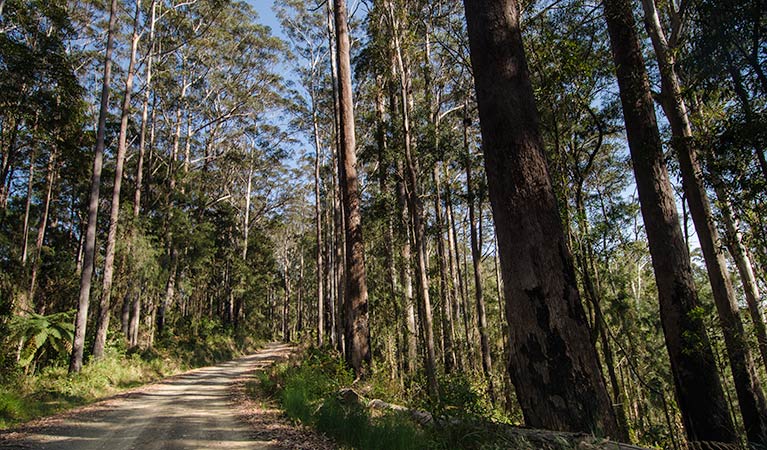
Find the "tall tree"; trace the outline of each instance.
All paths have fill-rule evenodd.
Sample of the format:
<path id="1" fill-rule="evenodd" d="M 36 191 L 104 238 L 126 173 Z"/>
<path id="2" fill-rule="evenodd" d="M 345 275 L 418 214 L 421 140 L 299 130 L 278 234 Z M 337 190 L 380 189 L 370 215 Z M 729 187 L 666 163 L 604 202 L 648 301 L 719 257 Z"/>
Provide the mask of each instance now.
<path id="1" fill-rule="evenodd" d="M 647 75 L 640 48 L 630 3 L 626 0 L 605 0 L 604 8 L 617 75 L 627 134 L 644 222 L 646 228 L 659 297 L 662 322 L 679 404 L 689 441 L 733 442 L 735 438 L 713 354 L 699 309 L 698 297 L 693 282 L 689 256 L 680 226 L 672 189 L 665 164 Z"/>
<path id="2" fill-rule="evenodd" d="M 354 107 L 352 95 L 350 52 L 350 43 L 347 19 L 346 0 L 334 0 L 334 19 L 336 34 L 338 76 L 339 120 L 339 180 L 341 188 L 345 221 L 346 247 L 346 284 L 344 305 L 346 358 L 358 377 L 363 376 L 368 372 L 371 363 L 370 334 L 368 319 L 368 298 L 360 208 L 360 196 L 357 166 L 354 118 Z"/>
<path id="3" fill-rule="evenodd" d="M 715 303 L 722 328 L 741 413 L 749 442 L 763 446 L 767 445 L 767 404 L 754 364 L 727 267 L 726 261 L 706 190 L 698 157 L 698 152 L 693 143 L 693 134 L 673 56 L 677 43 L 667 41 L 654 0 L 642 0 L 646 28 L 651 38 L 660 71 L 662 92 L 661 103 L 672 130 L 672 144 L 678 157 L 685 195 L 704 257 Z M 677 37 L 681 32 L 672 30 L 672 36 Z"/>
<path id="4" fill-rule="evenodd" d="M 528 72 L 520 27 L 520 7 L 516 0 L 464 0 L 467 20 L 471 59 L 474 74 L 489 192 L 496 226 L 505 291 L 507 319 L 510 323 L 510 373 L 515 385 L 526 423 L 530 426 L 561 430 L 594 432 L 618 438 L 622 438 L 600 371 L 596 351 L 592 343 L 576 282 L 572 259 L 567 248 L 543 152 L 538 115 Z"/>
<path id="5" fill-rule="evenodd" d="M 93 346 L 93 357 L 97 359 L 103 357 L 109 323 L 112 288 L 114 273 L 114 264 L 117 242 L 117 236 L 120 206 L 120 197 L 123 175 L 127 143 L 128 123 L 129 118 L 138 44 L 140 34 L 139 23 L 141 7 L 140 0 L 136 0 L 128 70 L 125 83 L 125 91 L 122 106 L 114 180 L 110 214 L 110 220 L 106 246 L 103 281 L 97 324 L 96 335 Z"/>
<path id="6" fill-rule="evenodd" d="M 84 241 L 82 270 L 80 276 L 80 288 L 75 326 L 75 334 L 68 372 L 75 373 L 82 369 L 85 338 L 92 281 L 96 252 L 96 234 L 103 156 L 105 146 L 106 118 L 108 112 L 110 91 L 112 55 L 117 17 L 117 0 L 111 0 L 108 29 L 104 61 L 104 67 L 99 114 L 97 128 L 97 136 L 88 204 L 88 217 Z"/>

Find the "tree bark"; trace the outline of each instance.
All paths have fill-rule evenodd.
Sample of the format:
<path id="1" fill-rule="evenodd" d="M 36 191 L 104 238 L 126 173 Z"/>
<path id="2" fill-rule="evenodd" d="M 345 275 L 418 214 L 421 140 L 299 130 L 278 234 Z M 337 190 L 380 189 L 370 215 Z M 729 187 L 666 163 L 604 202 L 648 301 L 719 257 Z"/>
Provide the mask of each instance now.
<path id="1" fill-rule="evenodd" d="M 97 329 L 93 347 L 93 359 L 102 358 L 104 350 L 110 318 L 111 293 L 114 273 L 114 265 L 119 217 L 121 188 L 127 143 L 128 122 L 130 114 L 130 105 L 136 61 L 136 55 L 139 38 L 139 23 L 141 7 L 140 0 L 136 1 L 129 63 L 125 86 L 125 91 L 122 108 L 114 182 L 110 214 L 110 219 L 105 256 L 103 282 L 97 322 Z"/>
<path id="2" fill-rule="evenodd" d="M 539 128 L 539 120 L 528 72 L 519 23 L 519 4 L 514 0 L 464 0 L 482 134 L 486 173 L 497 231 L 506 301 L 506 315 L 511 324 L 510 349 L 510 368 L 527 426 L 557 430 L 596 433 L 617 438 L 626 438 L 619 430 L 599 368 L 599 361 L 593 345 L 578 291 L 572 259 L 567 248 L 556 201 L 547 168 Z"/>
<path id="3" fill-rule="evenodd" d="M 734 442 L 735 438 L 713 354 L 699 308 L 699 303 L 693 282 L 689 256 L 680 227 L 673 194 L 663 156 L 648 79 L 643 60 L 630 4 L 625 0 L 605 0 L 604 7 L 617 74 L 629 145 L 634 168 L 641 209 L 647 234 L 658 290 L 662 323 L 682 418 L 690 441 Z"/>
<path id="4" fill-rule="evenodd" d="M 443 358 L 446 374 L 451 372 L 457 367 L 456 355 L 454 346 L 455 334 L 452 305 L 451 290 L 449 287 L 448 264 L 444 239 L 444 221 L 442 207 L 440 174 L 438 165 L 435 165 L 433 172 L 434 189 L 436 194 L 434 200 L 438 250 L 438 255 L 440 274 L 440 294 L 442 298 L 443 308 L 442 319 L 443 317 L 442 329 L 444 348 Z"/>
<path id="5" fill-rule="evenodd" d="M 435 399 L 438 394 L 438 388 L 436 376 L 436 357 L 434 343 L 433 321 L 429 290 L 428 269 L 426 254 L 425 225 L 423 221 L 423 204 L 419 194 L 418 177 L 415 163 L 410 116 L 411 108 L 409 93 L 410 83 L 409 70 L 405 63 L 399 35 L 399 26 L 395 18 L 393 2 L 389 2 L 389 11 L 392 24 L 392 30 L 395 53 L 400 80 L 400 97 L 403 140 L 405 152 L 405 166 L 407 186 L 407 201 L 413 228 L 414 242 L 416 253 L 416 284 L 418 289 L 419 309 L 425 349 L 424 358 L 429 394 Z"/>
<path id="6" fill-rule="evenodd" d="M 767 405 L 747 341 L 721 244 L 714 220 L 693 141 L 693 135 L 675 66 L 675 62 L 662 28 L 654 0 L 642 0 L 645 16 L 645 25 L 652 42 L 660 70 L 663 108 L 671 126 L 672 134 L 672 144 L 678 156 L 685 194 L 704 257 L 715 303 L 723 332 L 741 414 L 749 442 L 763 446 L 767 445 Z"/>
<path id="7" fill-rule="evenodd" d="M 118 12 L 117 0 L 111 0 L 110 13 L 105 54 L 104 70 L 97 130 L 97 136 L 88 205 L 88 218 L 83 250 L 84 250 L 82 269 L 80 276 L 80 284 L 78 304 L 75 325 L 75 334 L 69 367 L 69 373 L 78 373 L 82 367 L 89 304 L 96 249 L 96 235 L 98 208 L 105 139 L 106 117 L 108 112 L 112 61 L 111 57 L 114 45 L 114 35 Z"/>
<path id="8" fill-rule="evenodd" d="M 492 379 L 492 362 L 487 327 L 487 319 L 483 289 L 481 262 L 481 251 L 476 223 L 477 219 L 475 211 L 475 195 L 473 184 L 472 158 L 468 136 L 468 124 L 470 119 L 468 115 L 468 105 L 464 103 L 463 133 L 465 157 L 466 183 L 470 230 L 470 240 L 475 286 L 475 297 L 480 340 L 480 347 L 482 367 L 488 386 L 488 390 L 491 400 L 495 402 L 495 396 Z"/>
<path id="9" fill-rule="evenodd" d="M 400 253 L 401 261 L 400 271 L 403 287 L 403 306 L 405 313 L 404 329 L 406 349 L 405 368 L 409 375 L 413 375 L 416 369 L 417 353 L 417 336 L 415 314 L 415 308 L 413 298 L 412 265 L 412 251 L 411 246 L 412 238 L 410 217 L 408 213 L 405 187 L 403 181 L 397 180 L 397 194 L 401 226 L 404 239 Z M 402 163 L 398 161 L 398 170 L 400 178 L 404 178 Z"/>
<path id="10" fill-rule="evenodd" d="M 39 271 L 42 248 L 47 228 L 48 219 L 52 197 L 53 189 L 56 173 L 56 163 L 58 153 L 58 149 L 55 145 L 50 152 L 47 168 L 46 193 L 44 204 L 43 213 L 40 218 L 38 225 L 35 247 L 35 252 L 31 263 L 32 270 L 28 298 L 29 305 L 34 305 L 34 297 L 37 281 L 37 276 Z"/>
<path id="11" fill-rule="evenodd" d="M 316 271 L 317 293 L 317 343 L 321 348 L 324 344 L 324 296 L 323 285 L 324 275 L 322 237 L 322 213 L 320 187 L 321 183 L 320 169 L 321 163 L 321 155 L 322 149 L 320 140 L 319 121 L 317 113 L 316 96 L 314 84 L 314 72 L 312 72 L 311 98 L 312 104 L 312 119 L 314 138 L 315 151 L 314 172 L 315 215 L 316 249 Z"/>
<path id="12" fill-rule="evenodd" d="M 733 258 L 739 273 L 749 311 L 756 333 L 763 365 L 767 368 L 767 332 L 764 319 L 759 304 L 761 296 L 751 260 L 744 244 L 728 199 L 723 190 L 717 186 L 716 191 L 720 204 L 727 237 L 726 241 L 729 251 Z"/>
<path id="13" fill-rule="evenodd" d="M 358 183 L 354 118 L 351 77 L 350 44 L 347 23 L 346 0 L 334 0 L 334 14 L 336 35 L 339 88 L 339 132 L 340 141 L 339 154 L 340 184 L 342 193 L 346 236 L 346 285 L 344 306 L 346 358 L 358 377 L 366 375 L 369 371 L 371 362 L 370 341 L 370 333 L 368 321 L 368 296 L 364 257 L 364 246 L 360 210 L 360 195 Z"/>

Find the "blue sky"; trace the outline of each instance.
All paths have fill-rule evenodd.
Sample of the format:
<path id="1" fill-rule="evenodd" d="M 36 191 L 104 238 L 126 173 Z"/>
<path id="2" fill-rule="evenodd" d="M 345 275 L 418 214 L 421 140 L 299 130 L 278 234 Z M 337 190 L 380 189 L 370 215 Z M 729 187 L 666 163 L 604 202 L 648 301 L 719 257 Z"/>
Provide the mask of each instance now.
<path id="1" fill-rule="evenodd" d="M 245 0 L 252 5 L 259 15 L 261 23 L 271 27 L 273 34 L 282 37 L 282 35 L 279 23 L 272 9 L 273 0 Z"/>

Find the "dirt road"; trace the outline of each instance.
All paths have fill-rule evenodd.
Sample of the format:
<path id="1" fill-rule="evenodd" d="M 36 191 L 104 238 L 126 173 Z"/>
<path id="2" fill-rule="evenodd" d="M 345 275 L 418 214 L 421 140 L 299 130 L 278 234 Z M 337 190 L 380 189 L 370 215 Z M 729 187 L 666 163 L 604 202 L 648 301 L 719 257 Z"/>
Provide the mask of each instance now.
<path id="1" fill-rule="evenodd" d="M 267 450 L 272 448 L 268 442 L 256 440 L 251 427 L 239 419 L 230 399 L 229 390 L 237 378 L 256 368 L 266 366 L 286 355 L 290 349 L 288 345 L 271 344 L 256 354 L 218 365 L 192 371 L 136 391 L 123 398 L 108 401 L 74 414 L 68 414 L 48 425 L 32 428 L 29 433 L 13 440 L 0 440 L 0 449 L 82 450 L 170 450 L 193 449 L 244 449 Z"/>

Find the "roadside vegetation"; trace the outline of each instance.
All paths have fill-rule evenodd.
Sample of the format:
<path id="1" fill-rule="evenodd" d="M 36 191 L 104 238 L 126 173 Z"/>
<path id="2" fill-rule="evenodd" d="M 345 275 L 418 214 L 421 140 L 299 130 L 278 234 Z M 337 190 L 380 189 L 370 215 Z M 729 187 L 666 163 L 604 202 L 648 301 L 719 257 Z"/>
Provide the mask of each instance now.
<path id="1" fill-rule="evenodd" d="M 384 370 L 377 370 L 365 381 L 355 380 L 352 371 L 335 351 L 310 347 L 299 356 L 257 374 L 256 379 L 247 383 L 247 390 L 252 397 L 275 401 L 290 419 L 313 428 L 335 440 L 341 448 L 365 450 L 468 449 L 484 450 L 505 448 L 554 450 L 576 448 L 611 449 L 608 443 L 595 438 L 514 428 L 513 424 L 520 422 L 521 418 L 511 415 L 492 406 L 480 376 L 457 374 L 440 378 L 440 400 L 437 404 L 430 400 L 421 382 L 403 387 Z M 393 407 L 404 406 L 401 410 L 370 408 L 368 402 L 373 399 Z"/>
<path id="2" fill-rule="evenodd" d="M 13 353 L 7 355 L 0 373 L 0 431 L 27 421 L 47 416 L 92 403 L 148 383 L 192 369 L 231 359 L 255 348 L 260 344 L 256 341 L 239 337 L 212 322 L 203 322 L 195 326 L 196 332 L 164 336 L 155 346 L 141 350 L 128 350 L 122 339 L 110 340 L 102 357 L 84 366 L 80 373 L 68 375 L 67 365 L 71 342 L 66 335 L 67 328 L 56 322 L 65 317 L 53 317 L 35 316 L 29 320 L 41 322 L 36 328 L 26 323 L 24 327 L 17 324 L 16 330 L 37 331 L 26 340 L 20 355 L 20 364 L 16 363 Z M 48 330 L 38 327 L 47 322 Z"/>

